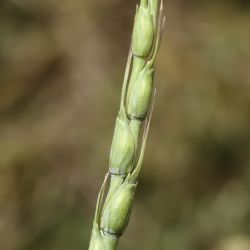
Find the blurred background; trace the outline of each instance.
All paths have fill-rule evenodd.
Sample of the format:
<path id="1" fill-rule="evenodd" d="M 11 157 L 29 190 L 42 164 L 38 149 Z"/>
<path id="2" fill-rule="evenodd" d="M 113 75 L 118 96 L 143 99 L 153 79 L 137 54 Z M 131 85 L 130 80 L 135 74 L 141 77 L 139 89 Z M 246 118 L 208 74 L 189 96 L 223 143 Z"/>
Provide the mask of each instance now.
<path id="1" fill-rule="evenodd" d="M 74 250 L 87 249 L 91 230 L 97 194 L 108 166 L 108 158 L 116 114 L 118 110 L 123 75 L 128 51 L 136 0 L 85 1 L 81 0 L 0 0 L 0 250 Z M 235 1 L 168 0 L 166 4 L 167 25 L 157 63 L 157 72 L 155 82 L 157 89 L 156 103 L 141 178 L 129 227 L 120 242 L 120 250 L 144 249 L 175 250 L 250 250 L 250 63 L 250 5 L 248 0 Z"/>

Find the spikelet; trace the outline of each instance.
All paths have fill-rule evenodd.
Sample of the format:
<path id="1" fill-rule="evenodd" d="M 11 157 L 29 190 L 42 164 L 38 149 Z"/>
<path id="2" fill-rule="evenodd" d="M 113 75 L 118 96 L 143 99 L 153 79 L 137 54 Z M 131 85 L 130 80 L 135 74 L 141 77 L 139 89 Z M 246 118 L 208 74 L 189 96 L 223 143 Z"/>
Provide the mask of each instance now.
<path id="1" fill-rule="evenodd" d="M 130 96 L 128 97 L 127 108 L 127 113 L 130 118 L 141 120 L 144 120 L 147 114 L 151 101 L 152 92 L 153 88 L 153 84 L 154 70 L 151 68 L 146 66 L 141 72 L 139 76 L 134 83 L 131 88 Z"/>
<path id="2" fill-rule="evenodd" d="M 118 116 L 116 120 L 115 128 L 110 154 L 109 169 L 110 173 L 118 175 L 123 175 L 127 174 L 131 170 L 133 158 L 135 153 L 135 144 L 133 135 L 131 130 L 129 126 L 129 121 L 124 111 L 120 111 Z"/>
<path id="3" fill-rule="evenodd" d="M 124 182 L 119 188 L 113 195 L 112 197 L 104 208 L 104 209 L 101 220 L 101 227 L 104 232 L 113 235 L 119 236 L 123 233 L 127 226 L 129 219 L 134 198 L 134 195 L 137 184 L 132 184 L 125 180 Z"/>
<path id="4" fill-rule="evenodd" d="M 133 32 L 132 39 L 132 51 L 136 56 L 141 57 L 145 57 L 149 56 L 154 40 L 154 24 L 153 17 L 150 10 L 150 6 L 148 5 L 147 1 L 141 1 L 141 3 L 138 9 L 136 14 Z"/>

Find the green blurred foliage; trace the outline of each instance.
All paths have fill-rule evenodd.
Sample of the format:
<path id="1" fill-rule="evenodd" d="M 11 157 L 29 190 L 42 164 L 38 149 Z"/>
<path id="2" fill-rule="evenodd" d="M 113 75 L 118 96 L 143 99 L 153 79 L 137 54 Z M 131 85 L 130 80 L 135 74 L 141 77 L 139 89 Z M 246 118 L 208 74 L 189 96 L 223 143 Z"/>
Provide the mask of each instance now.
<path id="1" fill-rule="evenodd" d="M 114 0 L 107 1 L 53 0 L 36 1 L 30 0 L 1 0 L 0 5 L 0 250 L 52 250 L 87 249 L 97 194 L 108 165 L 108 158 L 116 114 L 118 109 L 122 80 L 129 44 L 136 1 Z M 126 233 L 120 243 L 120 249 L 223 250 L 250 250 L 250 200 L 249 196 L 250 184 L 250 38 L 249 28 L 250 16 L 249 1 L 183 1 L 169 0 L 166 5 L 167 25 L 158 59 L 156 81 L 157 97 L 143 170 L 130 223 Z"/>

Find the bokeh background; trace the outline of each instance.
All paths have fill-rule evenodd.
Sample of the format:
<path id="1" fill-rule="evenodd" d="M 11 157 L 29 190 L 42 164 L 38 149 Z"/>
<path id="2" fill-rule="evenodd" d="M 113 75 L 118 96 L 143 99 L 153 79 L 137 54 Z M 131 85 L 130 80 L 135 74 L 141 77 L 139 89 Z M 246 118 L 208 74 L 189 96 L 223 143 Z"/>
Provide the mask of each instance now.
<path id="1" fill-rule="evenodd" d="M 103 1 L 99 0 L 0 0 L 0 250 L 87 250 L 97 194 L 108 166 L 108 158 L 116 114 L 118 110 L 122 81 L 129 44 L 136 1 L 116 0 Z M 120 242 L 120 250 L 153 250 L 250 250 L 250 35 L 249 31 L 250 15 L 249 0 L 241 1 L 168 0 L 166 4 L 167 25 L 157 63 L 157 72 L 155 82 L 157 89 L 156 103 L 145 158 L 143 170 L 130 223 L 125 235 Z"/>

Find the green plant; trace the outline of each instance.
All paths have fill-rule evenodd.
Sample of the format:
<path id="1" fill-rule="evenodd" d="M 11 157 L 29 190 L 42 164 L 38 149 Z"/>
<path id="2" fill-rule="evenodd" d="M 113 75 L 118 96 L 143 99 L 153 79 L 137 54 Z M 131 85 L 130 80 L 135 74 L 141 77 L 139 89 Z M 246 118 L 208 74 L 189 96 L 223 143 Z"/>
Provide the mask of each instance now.
<path id="1" fill-rule="evenodd" d="M 114 134 L 110 152 L 109 171 L 106 175 L 98 197 L 89 250 L 112 250 L 116 249 L 119 237 L 122 235 L 128 223 L 132 207 L 132 205 L 144 154 L 153 106 L 154 96 L 153 77 L 154 79 L 154 66 L 161 39 L 162 31 L 164 25 L 165 19 L 163 15 L 163 0 L 159 5 L 159 0 L 141 0 L 139 6 L 137 6 L 130 50 L 127 63 L 122 90 L 120 107 L 116 121 Z M 108 186 L 108 190 L 104 201 L 106 186 Z"/>

